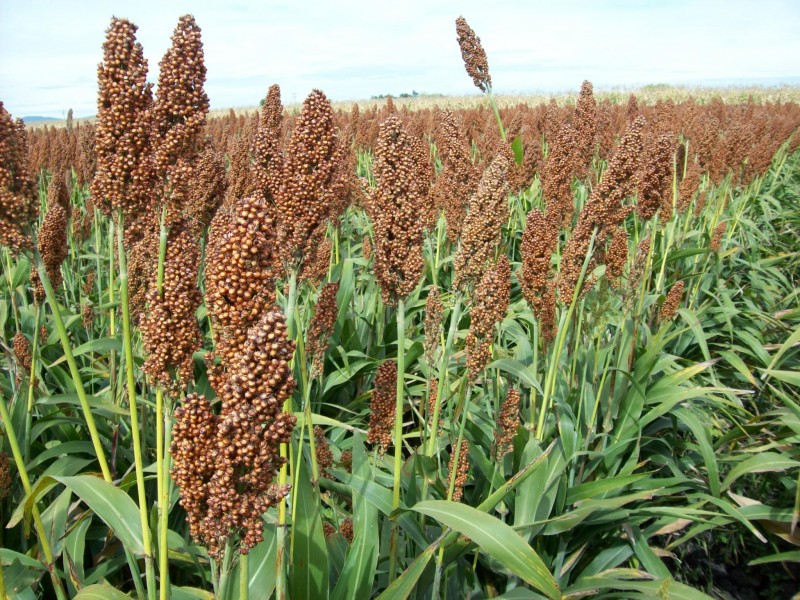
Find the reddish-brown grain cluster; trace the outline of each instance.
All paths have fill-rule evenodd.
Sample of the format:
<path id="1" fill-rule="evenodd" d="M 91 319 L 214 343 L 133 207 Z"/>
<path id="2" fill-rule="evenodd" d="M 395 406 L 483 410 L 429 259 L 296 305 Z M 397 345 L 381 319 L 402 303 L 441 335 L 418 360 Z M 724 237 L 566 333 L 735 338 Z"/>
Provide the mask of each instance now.
<path id="1" fill-rule="evenodd" d="M 106 39 L 103 45 L 103 61 L 98 67 L 98 107 L 95 135 L 95 152 L 97 159 L 97 171 L 91 185 L 91 194 L 95 204 L 107 213 L 120 210 L 125 214 L 126 239 L 136 239 L 141 216 L 149 212 L 153 193 L 152 131 L 150 117 L 153 102 L 151 84 L 147 84 L 147 64 L 142 47 L 136 40 L 137 27 L 127 20 L 114 18 L 106 34 Z"/>
<path id="2" fill-rule="evenodd" d="M 219 557 L 227 541 L 233 534 L 239 537 L 239 551 L 245 554 L 264 538 L 262 514 L 288 494 L 288 486 L 278 486 L 273 483 L 285 459 L 278 454 L 279 444 L 288 443 L 296 420 L 282 408 L 296 387 L 289 364 L 295 345 L 287 336 L 285 318 L 280 312 L 271 311 L 264 314 L 249 330 L 241 352 L 227 367 L 228 378 L 216 391 L 223 402 L 220 414 L 214 415 L 207 399 L 196 394 L 189 395 L 176 413 L 171 450 L 174 465 L 171 472 L 180 489 L 182 506 L 186 510 L 192 536 L 206 546 L 211 556 Z"/>
<path id="3" fill-rule="evenodd" d="M 484 92 L 489 92 L 492 84 L 486 54 L 481 44 L 480 39 L 466 21 L 463 16 L 459 16 L 456 20 L 456 31 L 458 36 L 457 40 L 460 48 L 462 57 L 467 73 L 472 78 L 474 85 Z"/>
<path id="4" fill-rule="evenodd" d="M 523 293 L 539 323 L 544 339 L 549 342 L 555 337 L 555 308 L 556 300 L 553 282 L 550 277 L 551 270 L 550 263 L 558 241 L 558 224 L 547 218 L 539 209 L 533 209 L 528 215 L 521 245 L 522 257 L 522 269 L 520 279 Z"/>
<path id="5" fill-rule="evenodd" d="M 429 364 L 433 364 L 434 355 L 439 344 L 440 340 L 443 316 L 443 307 L 438 286 L 434 285 L 430 287 L 426 301 L 424 328 L 425 338 L 424 349 L 425 347 L 425 357 Z"/>
<path id="6" fill-rule="evenodd" d="M 204 90 L 206 75 L 200 29 L 191 15 L 185 15 L 180 18 L 172 37 L 172 43 L 159 64 L 160 69 L 156 97 L 153 108 L 153 140 L 155 168 L 163 188 L 160 200 L 170 206 L 177 219 L 194 182 L 194 163 L 201 149 L 200 142 L 209 107 L 209 100 Z"/>
<path id="7" fill-rule="evenodd" d="M 469 461 L 468 462 L 470 449 L 468 441 L 464 437 L 460 445 L 460 449 L 458 453 L 458 461 L 455 465 L 456 457 L 456 448 L 452 446 L 448 469 L 448 483 L 453 474 L 455 469 L 455 479 L 452 497 L 452 501 L 459 502 L 463 496 L 464 487 L 468 481 Z"/>
<path id="8" fill-rule="evenodd" d="M 257 130 L 253 139 L 252 152 L 254 159 L 252 166 L 253 184 L 266 198 L 271 199 L 276 197 L 280 188 L 283 159 L 280 146 L 281 142 L 283 115 L 280 88 L 277 84 L 273 84 L 269 88 L 262 110 Z"/>
<path id="9" fill-rule="evenodd" d="M 315 450 L 316 460 L 319 471 L 321 477 L 331 478 L 329 470 L 333 467 L 334 457 L 323 429 L 319 426 L 315 426 L 313 432 L 314 432 Z"/>
<path id="10" fill-rule="evenodd" d="M 663 134 L 656 137 L 649 137 L 644 145 L 644 158 L 642 171 L 638 184 L 638 196 L 636 208 L 637 215 L 644 220 L 650 220 L 660 208 L 664 219 L 668 219 L 672 213 L 672 192 L 673 164 L 675 148 L 675 139 L 673 134 Z"/>
<path id="11" fill-rule="evenodd" d="M 620 143 L 601 182 L 592 192 L 591 196 L 579 215 L 578 222 L 562 255 L 559 279 L 559 295 L 562 302 L 567 303 L 572 302 L 593 238 L 595 249 L 590 257 L 586 274 L 590 273 L 602 255 L 596 248 L 605 248 L 605 242 L 633 209 L 632 205 L 623 206 L 623 200 L 635 192 L 642 144 L 642 132 L 645 123 L 643 117 L 637 117 Z M 588 290 L 593 282 L 591 276 L 587 276 L 580 291 Z"/>
<path id="12" fill-rule="evenodd" d="M 501 228 L 507 217 L 507 191 L 506 174 L 509 166 L 506 158 L 500 155 L 491 163 L 482 176 L 477 192 L 472 197 L 469 204 L 469 211 L 465 220 L 462 235 L 461 245 L 454 258 L 455 268 L 454 287 L 463 289 L 477 282 L 483 274 L 486 266 L 493 257 L 500 238 Z"/>
<path id="13" fill-rule="evenodd" d="M 549 152 L 545 165 L 542 180 L 543 195 L 547 208 L 547 217 L 557 226 L 566 226 L 572 220 L 574 209 L 573 191 L 571 187 L 576 156 L 575 152 L 578 142 L 573 128 L 569 123 L 565 123 L 549 144 Z"/>
<path id="14" fill-rule="evenodd" d="M 246 340 L 247 330 L 275 303 L 275 222 L 270 207 L 262 196 L 239 199 L 229 210 L 221 209 L 212 221 L 207 250 L 207 262 L 205 272 L 206 294 L 205 302 L 213 325 L 216 354 L 222 359 L 223 365 L 241 352 Z"/>
<path id="15" fill-rule="evenodd" d="M 34 183 L 28 174 L 27 161 L 27 142 L 24 126 L 20 120 L 14 122 L 0 101 L 0 244 L 16 252 L 31 248 L 31 239 L 28 230 L 38 216 L 38 205 Z"/>
<path id="16" fill-rule="evenodd" d="M 685 286 L 684 281 L 681 280 L 675 283 L 670 289 L 666 296 L 660 312 L 660 321 L 665 322 L 673 319 L 681 303 Z"/>
<path id="17" fill-rule="evenodd" d="M 423 223 L 420 217 L 426 204 L 429 191 L 429 181 L 420 175 L 419 155 L 413 151 L 411 139 L 403 129 L 400 120 L 395 116 L 389 116 L 381 126 L 381 133 L 375 152 L 376 156 L 374 170 L 377 185 L 369 204 L 369 214 L 374 226 L 375 242 L 373 250 L 375 275 L 380 285 L 383 301 L 392 306 L 404 299 L 417 287 L 423 268 L 422 248 L 423 236 Z"/>
<path id="18" fill-rule="evenodd" d="M 10 465 L 7 453 L 3 451 L 0 451 L 0 500 L 5 498 L 11 493 L 11 482 Z"/>
<path id="19" fill-rule="evenodd" d="M 480 283 L 474 291 L 474 297 L 471 313 L 471 324 L 466 337 L 467 363 L 470 381 L 474 382 L 491 357 L 490 347 L 494 338 L 495 328 L 503 319 L 507 310 L 510 297 L 510 265 L 508 259 L 505 255 L 501 255 L 493 269 L 486 269 Z"/>
<path id="20" fill-rule="evenodd" d="M 574 151 L 575 175 L 582 178 L 588 171 L 594 154 L 597 132 L 597 105 L 593 95 L 593 85 L 588 81 L 583 81 L 575 109 L 575 133 L 576 145 Z"/>
<path id="21" fill-rule="evenodd" d="M 379 445 L 381 451 L 385 451 L 392 443 L 392 433 L 396 411 L 396 398 L 397 366 L 395 361 L 389 360 L 379 366 L 375 377 L 370 405 L 370 419 L 367 439 L 369 443 Z"/>
<path id="22" fill-rule="evenodd" d="M 332 282 L 323 286 L 319 294 L 314 313 L 309 325 L 306 336 L 306 353 L 312 357 L 312 363 L 311 374 L 312 378 L 322 374 L 324 356 L 337 319 L 338 313 L 337 295 L 339 290 L 339 282 Z"/>
<path id="23" fill-rule="evenodd" d="M 497 418 L 497 430 L 495 446 L 495 458 L 500 459 L 507 454 L 513 449 L 513 439 L 516 433 L 520 423 L 520 417 L 519 413 L 520 403 L 520 393 L 516 388 L 510 388 L 507 393 L 506 398 L 501 406 L 500 412 Z"/>
<path id="24" fill-rule="evenodd" d="M 147 311 L 139 318 L 145 352 L 147 356 L 142 370 L 174 396 L 187 388 L 194 375 L 193 354 L 201 347 L 201 334 L 195 313 L 202 302 L 197 283 L 200 261 L 200 250 L 199 241 L 184 220 L 173 223 L 168 236 L 165 256 L 163 282 L 160 288 L 157 281 L 151 281 L 147 296 Z"/>
<path id="25" fill-rule="evenodd" d="M 314 90 L 304 102 L 303 108 L 288 145 L 281 175 L 281 185 L 274 200 L 281 218 L 278 224 L 278 248 L 287 271 L 299 270 L 305 258 L 311 256 L 324 237 L 327 220 L 339 216 L 331 214 L 331 206 L 338 206 L 340 197 L 347 190 L 347 178 L 342 168 L 344 161 L 344 149 L 334 131 L 333 112 L 327 97 L 320 90 Z"/>
<path id="26" fill-rule="evenodd" d="M 38 234 L 37 242 L 46 273 L 54 290 L 58 291 L 63 281 L 61 266 L 69 252 L 67 236 L 69 222 L 68 209 L 70 202 L 63 174 L 57 173 L 53 177 L 48 188 L 47 209 L 43 222 Z M 36 271 L 32 271 L 31 278 L 34 296 L 37 303 L 42 303 L 45 298 L 45 290 Z"/>
<path id="27" fill-rule="evenodd" d="M 447 224 L 447 233 L 450 240 L 455 242 L 460 236 L 469 200 L 476 189 L 480 180 L 480 173 L 473 164 L 470 153 L 469 141 L 459 125 L 457 118 L 450 109 L 441 112 L 441 120 L 437 128 L 436 140 L 442 167 L 434 187 L 435 205 L 444 211 Z"/>

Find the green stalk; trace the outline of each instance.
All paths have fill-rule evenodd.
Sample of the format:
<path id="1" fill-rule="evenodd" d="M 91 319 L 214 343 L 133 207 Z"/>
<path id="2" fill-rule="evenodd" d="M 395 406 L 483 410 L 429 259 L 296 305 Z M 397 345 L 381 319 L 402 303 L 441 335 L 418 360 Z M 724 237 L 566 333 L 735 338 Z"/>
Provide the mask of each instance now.
<path id="1" fill-rule="evenodd" d="M 487 91 L 487 95 L 501 134 L 501 139 L 506 142 L 506 132 L 504 127 L 499 113 L 499 109 L 494 96 L 490 88 Z"/>
<path id="2" fill-rule="evenodd" d="M 286 561 L 286 529 L 287 525 L 286 518 L 287 503 L 285 497 L 280 500 L 278 508 L 278 524 L 276 529 L 277 539 L 276 570 L 276 594 L 277 600 L 285 600 L 287 596 Z M 289 290 L 285 312 L 286 316 L 287 332 L 289 339 L 294 339 L 294 316 L 297 294 L 297 269 L 292 269 L 290 273 Z M 288 482 L 288 460 L 282 465 L 279 475 L 279 484 L 283 486 Z M 287 460 L 289 454 L 286 444 L 280 444 L 280 456 Z M 291 398 L 288 398 L 283 410 L 291 410 Z"/>
<path id="3" fill-rule="evenodd" d="M 542 407 L 535 433 L 536 439 L 543 440 L 545 423 L 555 389 L 557 377 L 558 366 L 566 342 L 567 332 L 570 326 L 578 301 L 583 283 L 593 251 L 597 231 L 596 227 L 592 234 L 579 278 L 576 284 L 571 303 L 566 314 L 562 314 L 558 329 L 557 337 L 545 382 L 543 393 Z"/>
<path id="4" fill-rule="evenodd" d="M 32 508 L 32 516 L 42 552 L 46 561 L 45 565 L 50 575 L 55 590 L 59 600 L 66 600 L 67 597 L 61 580 L 56 573 L 54 565 L 54 559 L 45 528 L 41 519 L 37 503 L 34 502 Z M 32 489 L 22 453 L 15 433 L 11 424 L 12 423 L 4 396 L 0 392 L 0 417 L 5 425 L 5 429 L 19 475 L 26 495 L 30 495 Z"/>
<path id="5" fill-rule="evenodd" d="M 405 356 L 405 301 L 401 298 L 398 303 L 396 319 L 397 325 L 397 372 L 395 418 L 393 441 L 394 447 L 393 498 L 392 504 L 393 509 L 398 509 L 400 502 L 402 459 L 402 436 L 404 393 Z M 389 581 L 394 581 L 397 559 L 398 523 L 394 522 L 392 526 L 390 544 Z"/>
<path id="6" fill-rule="evenodd" d="M 31 442 L 30 435 L 32 427 L 32 415 L 34 404 L 35 378 L 38 348 L 39 335 L 41 315 L 41 306 L 37 304 L 36 313 L 33 343 L 31 351 L 31 369 L 29 375 L 27 405 L 25 428 L 25 438 L 24 457 L 26 465 L 30 458 L 30 454 Z"/>
<path id="7" fill-rule="evenodd" d="M 127 263 L 123 243 L 123 236 L 122 217 L 118 230 L 118 249 L 120 273 L 119 277 L 123 323 L 123 346 L 125 359 L 128 397 L 137 486 L 139 508 L 142 532 L 148 596 L 149 600 L 155 600 L 156 595 L 155 574 L 149 525 L 140 434 L 136 395 L 136 387 L 134 375 L 134 359 L 133 354 L 128 285 Z"/>
<path id="8" fill-rule="evenodd" d="M 452 500 L 455 489 L 456 476 L 460 459 L 461 449 L 465 427 L 469 410 L 469 406 L 473 385 L 470 383 L 467 388 L 461 420 L 457 440 L 453 448 L 454 456 L 452 462 L 453 466 L 449 475 L 449 481 L 447 497 L 448 502 Z M 439 597 L 441 586 L 442 566 L 444 554 L 444 546 L 440 546 L 436 559 L 436 563 L 433 589 L 434 597 Z"/>
<path id="9" fill-rule="evenodd" d="M 461 295 L 457 291 L 451 315 L 450 325 L 440 361 L 438 377 L 437 401 L 434 407 L 434 412 L 431 419 L 431 434 L 428 441 L 428 446 L 425 453 L 429 456 L 433 456 L 437 439 L 436 434 L 442 405 L 445 399 L 447 371 L 450 351 L 456 334 L 461 306 Z"/>
<path id="10" fill-rule="evenodd" d="M 69 366 L 70 372 L 86 422 L 103 477 L 107 482 L 111 483 L 112 479 L 100 438 L 77 365 L 71 349 L 69 338 L 52 285 L 50 281 L 38 250 L 34 249 L 34 253 L 37 271 L 46 294 L 47 300 L 51 308 L 56 328 L 58 332 L 65 358 Z"/>
<path id="11" fill-rule="evenodd" d="M 169 470 L 166 463 L 165 454 L 165 431 L 170 429 L 167 412 L 164 407 L 163 391 L 161 385 L 157 383 L 156 390 L 156 456 L 159 529 L 158 553 L 159 561 L 159 600 L 168 600 L 170 587 L 169 581 L 168 546 L 167 538 L 169 509 L 168 505 L 168 476 Z M 163 297 L 163 287 L 168 233 L 163 221 L 167 210 L 162 210 L 160 222 L 159 251 L 157 270 L 157 292 L 159 297 Z"/>
<path id="12" fill-rule="evenodd" d="M 239 570 L 240 577 L 239 596 L 239 600 L 249 600 L 249 555 L 247 554 L 240 555 Z"/>

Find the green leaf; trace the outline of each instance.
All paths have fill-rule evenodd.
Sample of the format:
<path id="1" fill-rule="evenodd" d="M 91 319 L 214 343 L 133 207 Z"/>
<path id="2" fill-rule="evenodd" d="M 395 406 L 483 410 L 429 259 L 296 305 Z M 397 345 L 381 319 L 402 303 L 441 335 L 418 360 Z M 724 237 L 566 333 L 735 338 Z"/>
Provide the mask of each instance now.
<path id="1" fill-rule="evenodd" d="M 100 584 L 95 584 L 84 588 L 78 592 L 74 599 L 75 600 L 130 600 L 130 596 L 121 592 L 115 588 L 108 585 Z"/>
<path id="2" fill-rule="evenodd" d="M 353 598 L 369 597 L 373 586 L 379 553 L 379 539 L 378 510 L 362 491 L 366 487 L 370 473 L 369 459 L 364 447 L 362 434 L 355 433 L 352 450 L 353 455 L 352 470 L 362 483 L 360 485 L 352 481 L 350 484 L 353 490 L 353 516 L 354 536 L 353 543 L 349 546 L 342 571 L 331 596 L 333 600 L 349 600 Z"/>
<path id="3" fill-rule="evenodd" d="M 100 478 L 88 475 L 80 475 L 72 477 L 55 477 L 55 479 L 69 488 L 89 506 L 112 530 L 129 552 L 139 555 L 144 555 L 144 548 L 139 511 L 133 500 L 122 490 Z"/>
<path id="4" fill-rule="evenodd" d="M 795 386 L 800 386 L 800 371 L 764 369 L 763 372 L 762 379 L 766 380 L 765 375 Z"/>
<path id="5" fill-rule="evenodd" d="M 712 445 L 709 431 L 689 409 L 679 408 L 673 412 L 692 432 L 698 443 L 698 447 L 705 463 L 709 478 L 709 485 L 712 495 L 719 497 L 720 489 L 719 470 Z"/>
<path id="6" fill-rule="evenodd" d="M 422 574 L 433 556 L 435 550 L 437 545 L 432 545 L 422 552 L 400 576 L 396 579 L 378 596 L 378 600 L 405 600 L 413 590 Z"/>
<path id="7" fill-rule="evenodd" d="M 781 471 L 795 467 L 800 466 L 800 462 L 791 459 L 783 455 L 771 452 L 764 452 L 764 453 L 753 456 L 732 468 L 725 479 L 722 484 L 722 489 L 727 490 L 735 480 L 745 474 L 750 473 L 772 472 Z"/>
<path id="8" fill-rule="evenodd" d="M 516 164 L 520 167 L 523 163 L 524 151 L 522 137 L 518 135 L 511 144 L 511 148 L 513 152 Z"/>
<path id="9" fill-rule="evenodd" d="M 464 504 L 437 500 L 419 502 L 411 510 L 434 518 L 443 524 L 467 536 L 492 558 L 529 584 L 545 593 L 550 598 L 561 598 L 561 594 L 555 579 L 536 552 L 508 525 L 496 518 Z"/>
<path id="10" fill-rule="evenodd" d="M 263 541 L 256 545 L 249 553 L 248 573 L 249 579 L 248 587 L 250 598 L 270 597 L 275 587 L 276 581 L 276 574 L 275 570 L 277 546 L 276 525 L 266 524 L 264 528 Z M 231 584 L 231 589 L 239 590 L 241 569 L 236 568 Z M 213 600 L 213 594 L 209 596 L 209 600 Z M 179 598 L 173 594 L 173 599 Z"/>
<path id="11" fill-rule="evenodd" d="M 328 557 L 320 509 L 320 497 L 311 486 L 311 474 L 305 458 L 300 454 L 297 484 L 293 491 L 297 494 L 296 513 L 293 518 L 292 529 L 293 541 L 292 566 L 290 577 L 291 597 L 296 598 L 322 599 L 328 597 Z"/>

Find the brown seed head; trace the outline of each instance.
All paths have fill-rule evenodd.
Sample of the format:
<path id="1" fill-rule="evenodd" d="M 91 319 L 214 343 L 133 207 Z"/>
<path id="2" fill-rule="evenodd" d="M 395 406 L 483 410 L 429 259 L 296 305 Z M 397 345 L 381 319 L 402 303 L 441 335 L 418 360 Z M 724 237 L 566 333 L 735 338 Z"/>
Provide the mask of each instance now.
<path id="1" fill-rule="evenodd" d="M 339 288 L 339 282 L 332 282 L 323 286 L 319 294 L 314 314 L 309 325 L 306 335 L 306 353 L 312 357 L 312 368 L 311 372 L 312 378 L 322 374 L 324 356 L 328 346 L 330 337 L 333 332 L 338 314 L 337 296 Z"/>
<path id="2" fill-rule="evenodd" d="M 38 200 L 34 183 L 29 175 L 27 163 L 28 146 L 25 128 L 21 121 L 14 122 L 0 101 L 0 245 L 8 247 L 13 252 L 32 249 L 31 239 L 27 230 L 34 222 L 38 214 Z"/>
<path id="3" fill-rule="evenodd" d="M 466 70 L 476 86 L 483 92 L 490 92 L 492 84 L 486 54 L 482 46 L 479 38 L 467 23 L 463 16 L 459 16 L 456 20 L 456 31 L 458 36 L 457 40 L 459 45 Z"/>
<path id="4" fill-rule="evenodd" d="M 367 441 L 372 444 L 379 444 L 381 451 L 385 451 L 392 443 L 392 434 L 396 411 L 396 399 L 397 367 L 395 361 L 389 360 L 379 365 L 375 378 L 370 407 L 370 421 Z"/>
<path id="5" fill-rule="evenodd" d="M 265 198 L 271 199 L 275 197 L 280 187 L 283 158 L 280 145 L 282 136 L 283 110 L 280 88 L 277 84 L 272 84 L 269 89 L 262 110 L 257 131 L 254 137 L 252 151 L 254 158 L 252 169 L 255 180 L 255 184 Z"/>
<path id="6" fill-rule="evenodd" d="M 136 221 L 141 214 L 149 210 L 153 194 L 154 168 L 151 151 L 151 124 L 152 90 L 147 81 L 147 62 L 144 58 L 142 46 L 136 40 L 137 26 L 125 19 L 112 18 L 103 47 L 103 61 L 98 67 L 98 108 L 95 128 L 95 151 L 97 159 L 97 171 L 91 186 L 91 194 L 95 204 L 108 214 L 121 208 L 126 217 L 125 222 L 126 231 L 131 230 L 130 237 L 135 238 Z"/>
<path id="7" fill-rule="evenodd" d="M 574 151 L 575 163 L 575 174 L 579 177 L 583 177 L 591 164 L 596 144 L 597 126 L 597 105 L 593 93 L 593 85 L 588 81 L 583 81 L 575 109 L 575 127 L 576 147 Z"/>
<path id="8" fill-rule="evenodd" d="M 480 283 L 474 291 L 470 327 L 466 337 L 467 357 L 467 363 L 470 381 L 474 382 L 491 358 L 490 346 L 494 338 L 495 326 L 501 322 L 507 310 L 510 297 L 510 265 L 508 259 L 505 255 L 501 255 L 494 268 L 486 270 Z"/>
<path id="9" fill-rule="evenodd" d="M 507 158 L 500 154 L 492 162 L 482 176 L 477 192 L 470 198 L 469 209 L 462 232 L 462 243 L 455 256 L 455 275 L 453 284 L 456 289 L 463 289 L 478 281 L 484 272 L 487 264 L 494 255 L 496 247 L 500 240 L 501 228 L 507 217 L 507 191 L 506 174 L 509 166 Z"/>
<path id="10" fill-rule="evenodd" d="M 522 261 L 522 270 L 520 281 L 524 295 L 539 322 L 544 339 L 549 342 L 555 337 L 555 296 L 552 282 L 550 278 L 551 270 L 550 266 L 552 257 L 558 243 L 558 225 L 537 209 L 532 209 L 528 216 L 521 243 Z"/>
<path id="11" fill-rule="evenodd" d="M 151 379 L 159 383 L 171 395 L 176 396 L 187 387 L 193 378 L 194 372 L 193 353 L 200 349 L 202 337 L 195 313 L 201 304 L 201 296 L 197 284 L 200 259 L 199 240 L 183 220 L 171 225 L 167 242 L 163 283 L 160 291 L 156 281 L 151 281 L 147 296 L 147 309 L 139 320 L 146 357 L 143 369 Z"/>
<path id="12" fill-rule="evenodd" d="M 327 221 L 332 217 L 331 206 L 339 204 L 341 195 L 347 191 L 347 180 L 341 168 L 345 151 L 334 130 L 333 111 L 329 101 L 323 92 L 315 89 L 306 99 L 288 145 L 283 166 L 280 188 L 274 198 L 278 214 L 282 215 L 278 225 L 278 245 L 284 265 L 288 271 L 300 269 L 306 256 L 312 256 L 316 247 L 323 239 Z"/>
<path id="13" fill-rule="evenodd" d="M 400 120 L 395 116 L 390 116 L 381 125 L 374 168 L 377 185 L 370 203 L 369 214 L 374 226 L 374 273 L 381 287 L 382 300 L 389 305 L 396 305 L 399 300 L 404 299 L 417 287 L 423 268 L 422 248 L 423 236 L 423 223 L 420 217 L 427 203 L 428 186 L 418 176 L 418 166 L 410 138 L 403 129 Z"/>
<path id="14" fill-rule="evenodd" d="M 670 289 L 661 308 L 660 317 L 660 322 L 665 322 L 673 319 L 681 303 L 685 285 L 683 281 L 677 281 Z"/>
<path id="15" fill-rule="evenodd" d="M 455 468 L 455 483 L 452 497 L 452 501 L 459 503 L 463 495 L 463 489 L 468 480 L 469 462 L 469 456 L 470 450 L 468 441 L 463 437 L 458 454 L 458 462 L 456 467 L 455 463 L 456 455 L 455 447 L 451 448 L 451 454 L 448 466 L 448 483 Z"/>
<path id="16" fill-rule="evenodd" d="M 506 398 L 503 403 L 497 419 L 497 430 L 495 448 L 495 457 L 500 460 L 513 449 L 513 439 L 516 434 L 520 421 L 519 413 L 520 399 L 520 394 L 517 389 L 513 388 L 508 390 Z"/>
<path id="17" fill-rule="evenodd" d="M 439 289 L 437 285 L 432 285 L 429 290 L 426 302 L 424 327 L 425 337 L 425 357 L 429 364 L 433 364 L 434 355 L 438 346 L 440 340 L 443 315 L 443 306 L 441 302 Z"/>

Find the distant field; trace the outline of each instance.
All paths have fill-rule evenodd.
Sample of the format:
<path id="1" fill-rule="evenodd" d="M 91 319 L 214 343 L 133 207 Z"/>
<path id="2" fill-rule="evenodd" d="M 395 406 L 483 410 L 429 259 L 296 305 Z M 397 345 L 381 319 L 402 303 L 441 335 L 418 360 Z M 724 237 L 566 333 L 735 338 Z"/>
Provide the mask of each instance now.
<path id="1" fill-rule="evenodd" d="M 670 99 L 677 102 L 684 101 L 693 96 L 701 101 L 707 101 L 715 97 L 720 97 L 727 103 L 738 103 L 746 101 L 751 95 L 757 103 L 774 102 L 800 102 L 800 86 L 758 87 L 734 87 L 718 88 L 686 87 L 662 85 L 653 85 L 635 89 L 623 89 L 594 93 L 597 101 L 609 100 L 615 103 L 625 102 L 630 94 L 635 94 L 640 102 L 650 104 L 660 100 Z M 485 96 L 476 94 L 467 96 L 450 96 L 428 95 L 409 98 L 392 98 L 397 107 L 408 106 L 410 110 L 424 109 L 443 105 L 456 108 L 468 108 L 485 104 Z M 575 104 L 579 89 L 573 93 L 512 95 L 497 95 L 496 97 L 501 108 L 522 103 L 535 105 L 540 103 L 549 102 L 551 98 L 555 98 L 559 104 Z M 335 110 L 350 111 L 354 103 L 363 108 L 386 105 L 386 99 L 378 99 L 342 101 L 332 103 Z M 65 121 L 53 121 L 37 122 L 26 124 L 31 130 L 45 126 L 64 127 Z M 236 115 L 254 112 L 259 107 L 253 106 L 232 107 Z M 231 107 L 210 110 L 209 117 L 211 118 L 227 114 Z M 291 112 L 299 112 L 301 103 L 286 104 L 286 109 Z M 74 119 L 74 122 L 94 122 L 94 117 Z"/>

